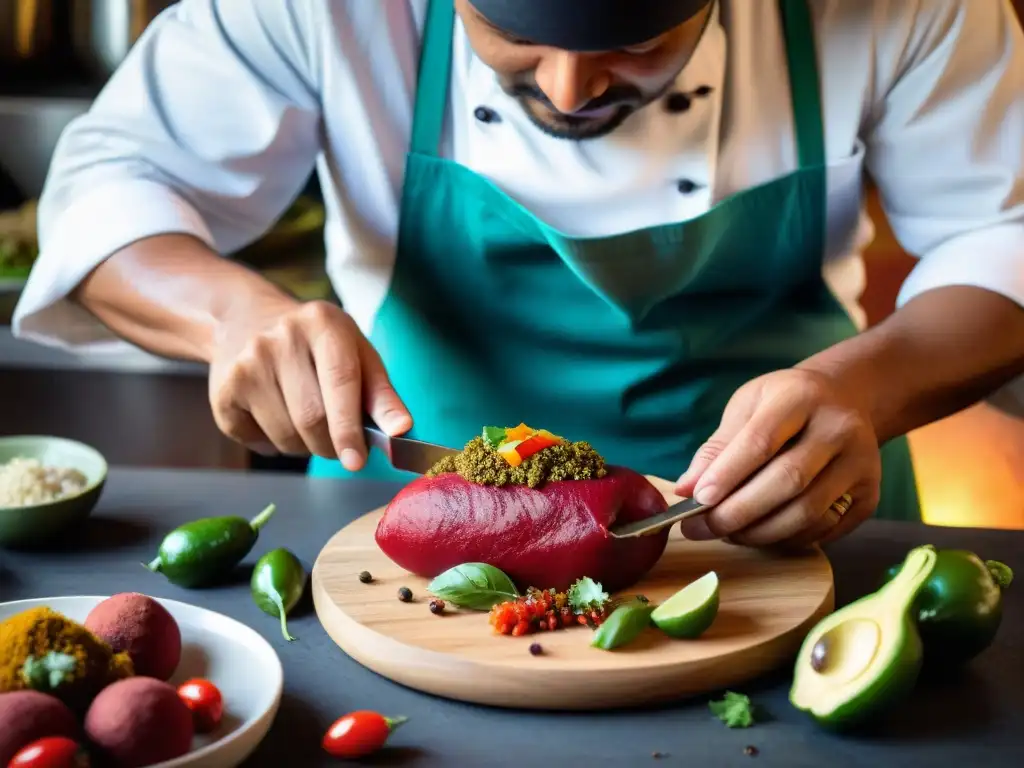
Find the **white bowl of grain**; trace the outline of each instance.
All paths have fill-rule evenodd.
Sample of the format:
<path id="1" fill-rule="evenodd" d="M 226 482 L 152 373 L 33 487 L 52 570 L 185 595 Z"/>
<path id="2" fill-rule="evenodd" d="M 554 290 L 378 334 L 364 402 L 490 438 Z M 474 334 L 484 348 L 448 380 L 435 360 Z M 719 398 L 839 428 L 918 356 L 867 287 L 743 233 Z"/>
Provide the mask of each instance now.
<path id="1" fill-rule="evenodd" d="M 107 462 L 97 450 L 80 442 L 55 436 L 15 436 L 0 438 L 0 546 L 16 547 L 40 544 L 62 535 L 89 516 L 99 499 L 108 473 Z"/>

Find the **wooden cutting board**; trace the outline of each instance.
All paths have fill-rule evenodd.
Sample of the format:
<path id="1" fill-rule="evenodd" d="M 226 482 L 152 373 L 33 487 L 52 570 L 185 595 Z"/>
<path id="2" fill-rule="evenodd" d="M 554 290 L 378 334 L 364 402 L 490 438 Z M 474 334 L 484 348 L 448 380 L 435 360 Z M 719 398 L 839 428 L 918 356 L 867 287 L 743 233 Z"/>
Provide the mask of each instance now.
<path id="1" fill-rule="evenodd" d="M 583 710 L 654 704 L 738 685 L 792 662 L 805 635 L 816 622 L 835 608 L 831 565 L 820 550 L 788 557 L 715 542 L 689 542 L 674 528 L 665 553 L 646 579 L 629 590 L 659 603 L 712 569 L 720 578 L 720 609 L 714 624 L 699 640 L 673 640 L 651 627 L 632 644 L 612 652 L 591 648 L 592 629 L 581 627 L 515 638 L 493 634 L 486 613 L 447 608 L 440 617 L 429 612 L 428 580 L 415 577 L 392 563 L 377 547 L 373 535 L 384 509 L 375 510 L 348 525 L 328 541 L 314 565 L 311 578 L 314 603 L 319 619 L 331 638 L 353 659 L 390 680 L 427 693 L 480 704 L 517 708 Z M 676 500 L 669 482 L 650 478 L 669 499 Z M 413 591 L 414 601 L 402 603 L 396 595 L 403 585 Z M 364 569 L 374 576 L 370 584 L 361 583 L 358 576 Z M 533 657 L 528 648 L 538 641 L 544 653 Z"/>

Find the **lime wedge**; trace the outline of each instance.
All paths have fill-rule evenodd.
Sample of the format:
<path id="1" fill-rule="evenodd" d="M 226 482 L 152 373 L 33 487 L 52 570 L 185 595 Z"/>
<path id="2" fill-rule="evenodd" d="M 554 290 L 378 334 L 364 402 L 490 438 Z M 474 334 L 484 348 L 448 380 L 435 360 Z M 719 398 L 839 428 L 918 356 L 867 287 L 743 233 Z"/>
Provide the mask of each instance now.
<path id="1" fill-rule="evenodd" d="M 682 639 L 693 639 L 698 637 L 710 627 L 717 615 L 719 607 L 719 581 L 716 573 L 712 571 L 683 588 L 656 608 L 651 615 L 652 622 L 661 630 L 672 637 Z"/>
<path id="2" fill-rule="evenodd" d="M 591 646 L 605 650 L 612 650 L 627 644 L 635 639 L 644 629 L 650 625 L 653 606 L 640 600 L 633 600 L 616 608 L 598 628 L 592 641 Z"/>

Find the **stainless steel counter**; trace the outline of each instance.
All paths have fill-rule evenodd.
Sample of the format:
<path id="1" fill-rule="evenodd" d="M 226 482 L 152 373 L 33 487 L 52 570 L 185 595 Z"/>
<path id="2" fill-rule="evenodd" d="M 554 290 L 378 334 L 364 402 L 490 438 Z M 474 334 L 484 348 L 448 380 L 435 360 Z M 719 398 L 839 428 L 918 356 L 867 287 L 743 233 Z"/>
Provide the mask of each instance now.
<path id="1" fill-rule="evenodd" d="M 12 97 L 0 95 L 0 162 L 26 196 L 36 196 L 43 187 L 53 151 L 64 128 L 74 119 L 87 111 L 92 99 L 85 98 L 53 97 Z"/>
<path id="2" fill-rule="evenodd" d="M 168 360 L 151 355 L 144 351 L 128 344 L 123 345 L 124 351 L 107 354 L 80 354 L 15 338 L 10 326 L 0 326 L 0 371 L 14 369 L 111 372 L 116 373 L 171 374 L 195 376 L 205 376 L 208 370 L 207 366 L 194 363 Z"/>
<path id="3" fill-rule="evenodd" d="M 125 344 L 123 352 L 112 354 L 78 354 L 14 338 L 9 326 L 0 328 L 0 435 L 37 434 L 59 435 L 87 443 L 103 453 L 110 463 L 140 467 L 209 468 L 250 469 L 250 452 L 219 433 L 208 402 L 207 366 L 161 359 Z"/>

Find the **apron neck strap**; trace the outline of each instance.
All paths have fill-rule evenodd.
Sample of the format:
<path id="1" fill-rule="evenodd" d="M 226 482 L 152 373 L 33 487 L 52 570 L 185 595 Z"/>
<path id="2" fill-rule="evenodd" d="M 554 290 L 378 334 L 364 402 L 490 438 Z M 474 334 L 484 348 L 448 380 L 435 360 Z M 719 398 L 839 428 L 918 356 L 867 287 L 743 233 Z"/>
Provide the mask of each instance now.
<path id="1" fill-rule="evenodd" d="M 825 164 L 824 134 L 818 65 L 813 25 L 808 0 L 778 0 L 785 40 L 798 154 L 801 167 L 817 167 Z M 430 156 L 438 155 L 445 116 L 451 68 L 454 16 L 454 0 L 430 0 L 424 29 L 414 110 L 411 149 L 414 153 Z"/>
<path id="2" fill-rule="evenodd" d="M 417 79 L 418 81 L 414 111 L 411 146 L 412 153 L 433 156 L 438 154 L 445 116 L 451 68 L 454 18 L 454 0 L 430 0 L 423 35 L 423 39 Z"/>
<path id="3" fill-rule="evenodd" d="M 818 63 L 813 24 L 808 0 L 778 0 L 785 40 L 799 163 L 803 168 L 824 166 L 826 160 Z"/>

